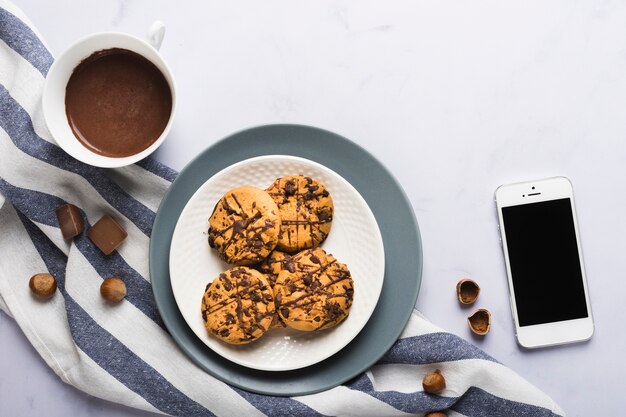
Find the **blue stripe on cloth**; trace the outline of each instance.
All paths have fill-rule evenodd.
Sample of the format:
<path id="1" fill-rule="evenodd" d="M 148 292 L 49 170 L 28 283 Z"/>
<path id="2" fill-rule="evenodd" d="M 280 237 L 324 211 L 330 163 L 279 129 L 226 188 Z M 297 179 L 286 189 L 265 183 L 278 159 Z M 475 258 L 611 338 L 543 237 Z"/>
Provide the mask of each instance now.
<path id="1" fill-rule="evenodd" d="M 267 416 L 278 417 L 289 417 L 293 416 L 304 417 L 319 417 L 325 416 L 304 404 L 296 400 L 286 397 L 278 397 L 262 395 L 249 392 L 233 387 L 231 388 L 256 408 Z"/>
<path id="2" fill-rule="evenodd" d="M 470 387 L 466 393 L 450 408 L 466 416 L 478 417 L 561 417 L 548 409 L 514 401 L 502 399 L 476 387 Z"/>
<path id="3" fill-rule="evenodd" d="M 109 255 L 104 255 L 90 240 L 84 233 L 73 239 L 74 244 L 102 278 L 117 276 L 123 278 L 128 288 L 128 294 L 126 299 L 134 305 L 148 317 L 165 330 L 164 324 L 159 314 L 153 295 L 150 283 L 143 278 L 140 274 L 127 264 L 121 255 L 116 251 Z M 58 222 L 56 218 L 55 209 L 67 202 L 58 197 L 40 192 L 17 187 L 12 185 L 0 178 L 0 190 L 4 196 L 8 198 L 16 209 L 32 221 L 58 228 Z M 81 211 L 85 220 L 85 230 L 89 229 L 90 225 L 84 212 Z"/>
<path id="4" fill-rule="evenodd" d="M 399 339 L 385 355 L 379 360 L 379 364 L 393 363 L 408 364 L 426 364 L 467 359 L 481 359 L 496 362 L 496 360 L 477 347 L 469 343 L 457 336 L 449 333 L 441 332 Z"/>
<path id="5" fill-rule="evenodd" d="M 68 294 L 65 288 L 65 270 L 67 263 L 67 257 L 32 223 L 22 214 L 18 210 L 18 215 L 35 247 L 45 264 L 49 272 L 57 278 L 59 290 L 64 297 L 69 325 L 74 340 L 79 348 L 101 367 L 119 381 L 159 410 L 165 413 L 177 416 L 191 416 L 195 417 L 208 416 L 215 416 L 211 412 L 181 392 L 156 370 L 136 355 L 121 342 L 107 331 L 96 323 L 90 315 Z"/>
<path id="6" fill-rule="evenodd" d="M 177 175 L 176 171 L 161 163 L 155 160 L 152 156 L 149 156 L 136 163 L 136 165 L 164 179 L 169 182 L 173 182 Z"/>
<path id="7" fill-rule="evenodd" d="M 59 168 L 79 175 L 86 179 L 104 199 L 138 227 L 145 235 L 150 236 L 155 217 L 155 213 L 128 194 L 107 176 L 106 170 L 85 164 L 71 157 L 60 148 L 44 140 L 35 133 L 30 116 L 13 98 L 5 87 L 0 84 L 0 127 L 5 130 L 17 148 L 28 155 Z"/>
<path id="8" fill-rule="evenodd" d="M 45 77 L 53 61 L 53 57 L 30 27 L 29 27 L 18 18 L 6 10 L 0 7 L 0 39 L 4 41 L 9 47 L 19 54 L 41 73 Z"/>
<path id="9" fill-rule="evenodd" d="M 447 409 L 456 401 L 456 397 L 445 397 L 428 394 L 422 391 L 411 393 L 402 393 L 395 391 L 376 391 L 373 386 L 372 382 L 366 374 L 362 375 L 344 385 L 353 390 L 362 392 L 371 396 L 397 409 L 407 413 L 422 413 Z"/>
<path id="10" fill-rule="evenodd" d="M 395 391 L 376 391 L 371 381 L 365 374 L 347 384 L 349 388 L 363 392 L 400 410 L 407 413 L 423 413 L 440 410 L 451 409 L 467 416 L 476 417 L 560 417 L 551 411 L 545 408 L 500 398 L 481 389 L 471 386 L 461 397 L 444 397 L 425 393 L 421 391 L 412 393 L 402 393 Z"/>

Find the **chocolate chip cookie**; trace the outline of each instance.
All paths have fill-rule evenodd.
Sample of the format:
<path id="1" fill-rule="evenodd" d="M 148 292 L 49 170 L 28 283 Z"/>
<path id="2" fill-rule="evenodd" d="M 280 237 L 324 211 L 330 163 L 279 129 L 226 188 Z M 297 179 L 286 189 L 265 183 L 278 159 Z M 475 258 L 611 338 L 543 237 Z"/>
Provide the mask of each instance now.
<path id="1" fill-rule="evenodd" d="M 274 286 L 279 273 L 284 269 L 293 271 L 294 266 L 291 260 L 291 255 L 277 250 L 274 250 L 266 259 L 257 266 L 258 270 L 267 276 L 271 286 Z M 272 323 L 271 328 L 281 328 L 286 326 L 278 314 L 276 312 Z"/>
<path id="2" fill-rule="evenodd" d="M 304 331 L 310 331 L 326 329 L 334 326 L 346 318 L 352 305 L 354 290 L 354 286 L 349 269 L 321 248 L 316 248 L 303 251 L 292 257 L 293 271 L 285 269 L 279 273 L 274 289 L 276 309 L 281 318 L 287 326 Z"/>
<path id="3" fill-rule="evenodd" d="M 285 252 L 294 253 L 306 249 L 316 247 L 325 240 L 331 229 L 334 211 L 333 200 L 323 184 L 308 177 L 302 176 L 286 176 L 276 180 L 267 190 L 278 207 L 281 220 L 281 225 L 277 248 Z"/>
<path id="4" fill-rule="evenodd" d="M 235 267 L 222 273 L 208 285 L 202 299 L 201 310 L 207 331 L 216 337 L 229 344 L 245 344 L 258 339 L 270 328 L 275 311 L 275 304 L 272 290 L 265 275 L 253 269 L 245 267 Z"/>
<path id="5" fill-rule="evenodd" d="M 234 189 L 226 193 L 217 203 L 212 214 L 209 219 L 210 226 L 208 239 L 210 247 L 215 248 L 222 259 L 227 262 L 238 265 L 251 265 L 259 262 L 266 258 L 276 247 L 280 231 L 281 223 L 277 206 L 268 193 L 261 189 L 249 186 L 242 186 Z"/>

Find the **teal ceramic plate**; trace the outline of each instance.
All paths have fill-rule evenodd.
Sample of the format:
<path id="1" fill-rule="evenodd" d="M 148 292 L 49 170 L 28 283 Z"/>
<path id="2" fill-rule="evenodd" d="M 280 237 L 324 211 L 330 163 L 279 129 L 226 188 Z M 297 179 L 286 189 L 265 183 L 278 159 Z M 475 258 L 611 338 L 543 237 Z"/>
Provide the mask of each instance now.
<path id="1" fill-rule="evenodd" d="M 422 250 L 419 230 L 410 204 L 402 189 L 382 164 L 366 151 L 349 140 L 328 131 L 300 125 L 270 125 L 250 129 L 234 134 L 220 141 L 203 152 L 183 169 L 164 198 L 157 214 L 150 242 L 150 270 L 153 290 L 158 308 L 169 332 L 184 352 L 196 363 L 212 375 L 234 386 L 257 393 L 286 396 L 305 395 L 328 389 L 347 381 L 368 369 L 388 350 L 401 333 L 414 307 L 420 287 L 422 266 Z M 355 187 L 367 202 L 375 216 L 383 238 L 385 253 L 385 277 L 382 292 L 375 310 L 365 327 L 347 346 L 331 357 L 312 366 L 292 371 L 261 371 L 243 367 L 225 359 L 206 346 L 187 325 L 178 308 L 170 285 L 169 266 L 170 242 L 178 219 L 188 200 L 205 181 L 221 170 L 240 161 L 257 156 L 277 154 L 298 156 L 315 161 L 337 172 Z"/>

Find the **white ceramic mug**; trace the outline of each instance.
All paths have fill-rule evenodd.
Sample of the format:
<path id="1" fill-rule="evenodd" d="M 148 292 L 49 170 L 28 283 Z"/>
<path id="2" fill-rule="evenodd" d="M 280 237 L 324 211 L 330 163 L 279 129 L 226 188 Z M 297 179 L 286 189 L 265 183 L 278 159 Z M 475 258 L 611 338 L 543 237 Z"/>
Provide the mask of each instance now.
<path id="1" fill-rule="evenodd" d="M 172 74 L 168 66 L 158 51 L 165 33 L 165 25 L 158 21 L 153 23 L 148 33 L 148 41 L 124 33 L 112 32 L 97 33 L 86 37 L 73 44 L 57 58 L 50 68 L 46 78 L 42 100 L 44 117 L 48 128 L 57 144 L 71 156 L 90 165 L 107 168 L 121 167 L 132 164 L 148 156 L 160 146 L 169 132 L 174 118 L 176 106 L 176 89 Z M 93 152 L 80 143 L 73 133 L 67 118 L 65 103 L 66 86 L 73 71 L 79 64 L 83 60 L 97 51 L 111 48 L 123 48 L 134 52 L 144 57 L 150 61 L 161 71 L 168 83 L 172 97 L 172 107 L 170 117 L 164 130 L 156 141 L 146 149 L 134 155 L 118 158 L 103 156 Z"/>

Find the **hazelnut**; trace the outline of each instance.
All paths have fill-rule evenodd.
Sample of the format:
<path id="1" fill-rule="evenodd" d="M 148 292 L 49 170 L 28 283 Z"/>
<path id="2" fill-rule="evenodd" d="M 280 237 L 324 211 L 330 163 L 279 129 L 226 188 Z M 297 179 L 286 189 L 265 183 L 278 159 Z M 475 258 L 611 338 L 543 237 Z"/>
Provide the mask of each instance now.
<path id="1" fill-rule="evenodd" d="M 473 314 L 468 317 L 468 323 L 470 328 L 475 334 L 483 336 L 489 332 L 491 323 L 491 315 L 489 311 L 485 309 L 477 309 Z"/>
<path id="2" fill-rule="evenodd" d="M 446 386 L 445 379 L 438 368 L 436 370 L 425 375 L 422 382 L 424 391 L 428 393 L 435 394 L 441 392 Z"/>
<path id="3" fill-rule="evenodd" d="M 30 278 L 29 286 L 33 294 L 41 298 L 46 299 L 52 297 L 56 291 L 57 287 L 56 279 L 51 274 L 47 273 L 39 273 L 41 274 L 36 274 Z"/>
<path id="4" fill-rule="evenodd" d="M 426 414 L 425 413 L 425 417 L 447 417 L 447 414 L 444 412 L 440 411 L 436 411 L 434 412 L 430 412 Z"/>
<path id="5" fill-rule="evenodd" d="M 100 289 L 101 296 L 106 300 L 112 302 L 118 302 L 122 300 L 127 294 L 126 286 L 123 280 L 119 278 L 115 277 L 111 277 L 105 279 L 102 283 Z"/>
<path id="6" fill-rule="evenodd" d="M 474 281 L 468 278 L 464 278 L 459 281 L 456 286 L 457 297 L 460 303 L 465 304 L 471 304 L 475 302 L 480 292 L 480 288 L 478 284 Z"/>

